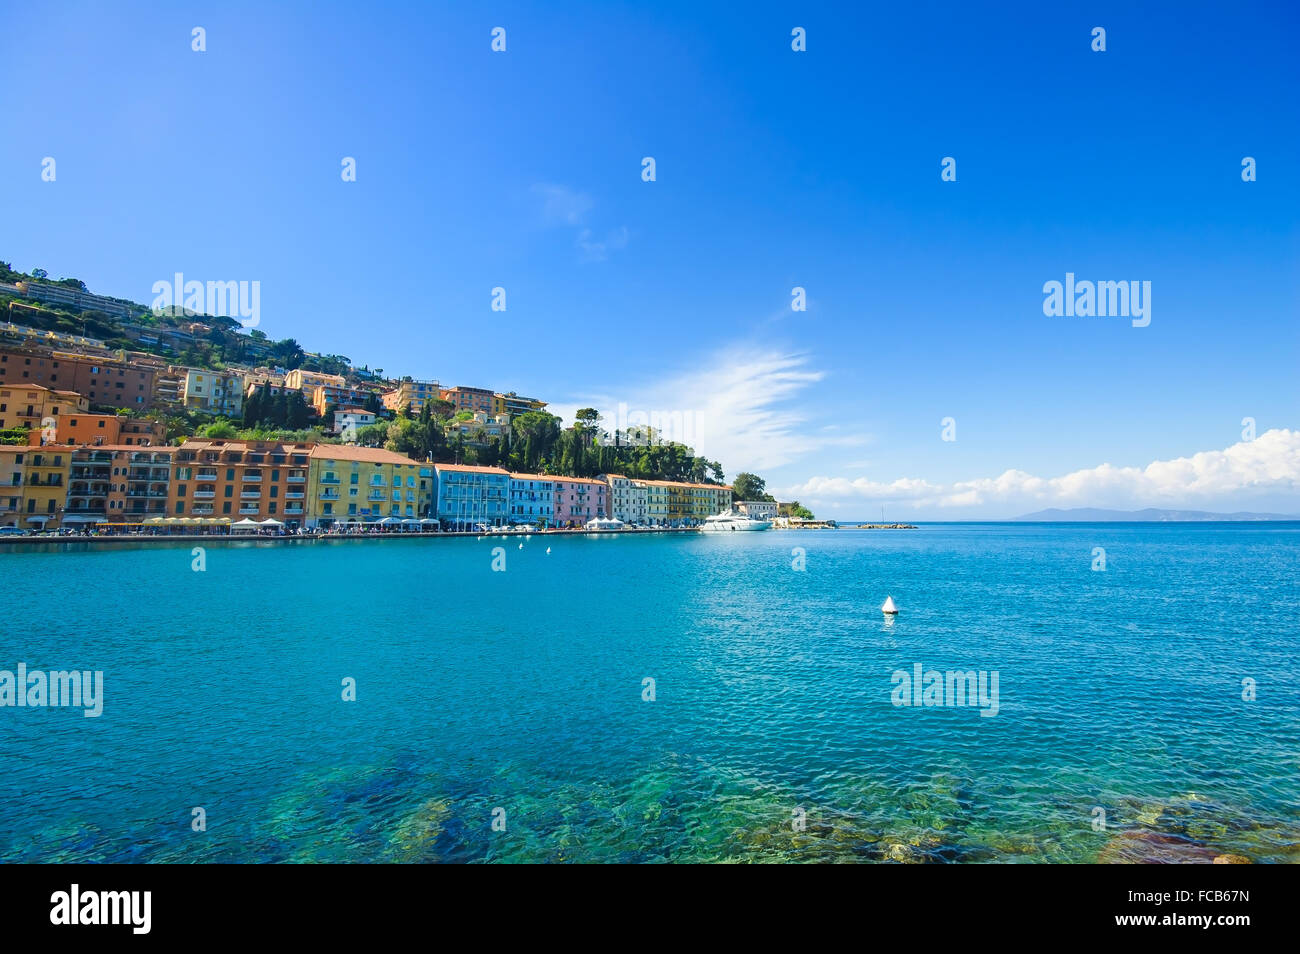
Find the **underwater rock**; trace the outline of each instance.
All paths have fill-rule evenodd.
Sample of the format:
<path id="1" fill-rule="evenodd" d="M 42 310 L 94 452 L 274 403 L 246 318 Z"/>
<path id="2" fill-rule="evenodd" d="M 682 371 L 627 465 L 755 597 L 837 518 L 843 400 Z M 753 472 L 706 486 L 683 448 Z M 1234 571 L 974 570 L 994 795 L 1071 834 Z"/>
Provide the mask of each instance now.
<path id="1" fill-rule="evenodd" d="M 433 798 L 426 801 L 415 810 L 401 819 L 389 837 L 385 852 L 386 860 L 397 862 L 420 862 L 434 860 L 434 844 L 443 831 L 445 823 L 451 811 L 450 803 L 444 798 Z"/>
<path id="2" fill-rule="evenodd" d="M 1216 854 L 1214 850 L 1204 845 L 1178 836 L 1146 831 L 1125 831 L 1113 836 L 1099 854 L 1097 862 L 1107 864 L 1170 864 L 1211 863 Z"/>

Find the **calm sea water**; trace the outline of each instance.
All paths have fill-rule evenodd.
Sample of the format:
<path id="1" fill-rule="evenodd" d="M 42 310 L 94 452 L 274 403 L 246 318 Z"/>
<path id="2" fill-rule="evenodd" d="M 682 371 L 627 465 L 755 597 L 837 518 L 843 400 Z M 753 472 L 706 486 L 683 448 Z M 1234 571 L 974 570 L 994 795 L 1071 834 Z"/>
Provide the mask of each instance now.
<path id="1" fill-rule="evenodd" d="M 929 525 L 913 531 L 815 531 L 680 537 L 533 537 L 527 542 L 486 538 L 209 546 L 206 572 L 193 572 L 189 546 L 91 550 L 72 542 L 24 552 L 0 547 L 0 581 L 9 600 L 0 641 L 0 668 L 103 669 L 105 712 L 94 720 L 73 709 L 0 708 L 0 859 L 7 861 L 1018 861 L 1205 860 L 1228 853 L 1256 861 L 1300 861 L 1300 525 L 984 525 Z M 999 709 L 893 706 L 891 673 L 923 668 L 998 671 Z M 877 608 L 889 593 L 903 610 L 891 625 Z M 1106 548 L 1106 572 L 1092 571 L 1094 547 Z M 491 570 L 495 546 L 505 547 L 506 572 Z M 193 808 L 205 809 L 207 831 L 192 831 Z M 344 678 L 356 679 L 356 702 L 342 701 Z M 1256 701 L 1242 700 L 1244 678 L 1256 680 Z M 806 570 L 793 570 L 793 548 L 805 550 Z"/>

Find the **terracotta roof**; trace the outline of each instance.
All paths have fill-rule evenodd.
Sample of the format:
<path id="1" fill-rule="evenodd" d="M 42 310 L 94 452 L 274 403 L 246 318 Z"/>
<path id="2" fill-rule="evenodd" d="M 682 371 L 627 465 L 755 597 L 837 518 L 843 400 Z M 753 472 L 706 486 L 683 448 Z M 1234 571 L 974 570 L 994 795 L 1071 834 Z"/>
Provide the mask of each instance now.
<path id="1" fill-rule="evenodd" d="M 173 453 L 180 448 L 167 445 L 139 445 L 109 444 L 83 444 L 77 445 L 76 450 L 97 451 L 122 451 L 156 453 L 156 452 Z"/>
<path id="2" fill-rule="evenodd" d="M 653 480 L 640 480 L 639 482 L 649 485 L 669 487 L 688 488 L 701 488 L 713 490 L 731 490 L 731 485 L 723 485 L 687 482 L 675 481 Z"/>
<path id="3" fill-rule="evenodd" d="M 511 479 L 528 480 L 539 480 L 551 482 L 563 478 L 558 478 L 553 475 L 548 475 L 524 473 L 510 473 Z"/>
<path id="4" fill-rule="evenodd" d="M 314 459 L 323 459 L 353 461 L 381 464 L 416 465 L 420 463 L 411 458 L 383 448 L 375 448 L 350 445 L 317 444 L 309 455 Z"/>

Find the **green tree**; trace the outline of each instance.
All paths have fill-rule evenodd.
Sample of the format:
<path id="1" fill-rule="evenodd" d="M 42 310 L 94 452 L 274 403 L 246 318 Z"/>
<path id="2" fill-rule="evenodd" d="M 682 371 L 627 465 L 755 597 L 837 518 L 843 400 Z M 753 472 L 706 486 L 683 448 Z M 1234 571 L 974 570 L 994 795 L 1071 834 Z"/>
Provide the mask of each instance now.
<path id="1" fill-rule="evenodd" d="M 760 501 L 773 502 L 774 498 L 769 495 L 766 491 L 765 481 L 756 475 L 746 472 L 742 472 L 736 476 L 733 486 L 733 498 L 738 501 Z"/>

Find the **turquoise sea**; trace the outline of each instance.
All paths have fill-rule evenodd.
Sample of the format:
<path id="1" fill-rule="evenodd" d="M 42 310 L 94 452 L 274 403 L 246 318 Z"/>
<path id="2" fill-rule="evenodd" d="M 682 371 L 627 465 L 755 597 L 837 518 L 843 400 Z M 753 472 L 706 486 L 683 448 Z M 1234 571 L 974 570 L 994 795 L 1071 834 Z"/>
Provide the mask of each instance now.
<path id="1" fill-rule="evenodd" d="M 210 544 L 203 572 L 193 571 L 190 545 L 95 549 L 76 543 L 0 548 L 0 578 L 8 604 L 0 637 L 0 668 L 103 670 L 106 698 L 99 719 L 70 708 L 0 708 L 0 860 L 100 862 L 911 861 L 988 862 L 1199 861 L 1227 855 L 1258 862 L 1300 861 L 1300 524 L 966 524 L 893 531 L 812 531 L 714 535 L 603 536 Z M 976 706 L 894 706 L 892 673 L 924 669 L 998 672 L 998 714 L 986 718 Z M 892 624 L 878 609 L 887 594 L 902 608 Z M 344 678 L 356 679 L 356 701 L 342 701 Z M 493 571 L 493 547 L 503 547 L 506 571 Z M 1106 570 L 1093 571 L 1095 547 L 1105 548 Z M 204 809 L 207 830 L 193 831 L 194 808 Z"/>

